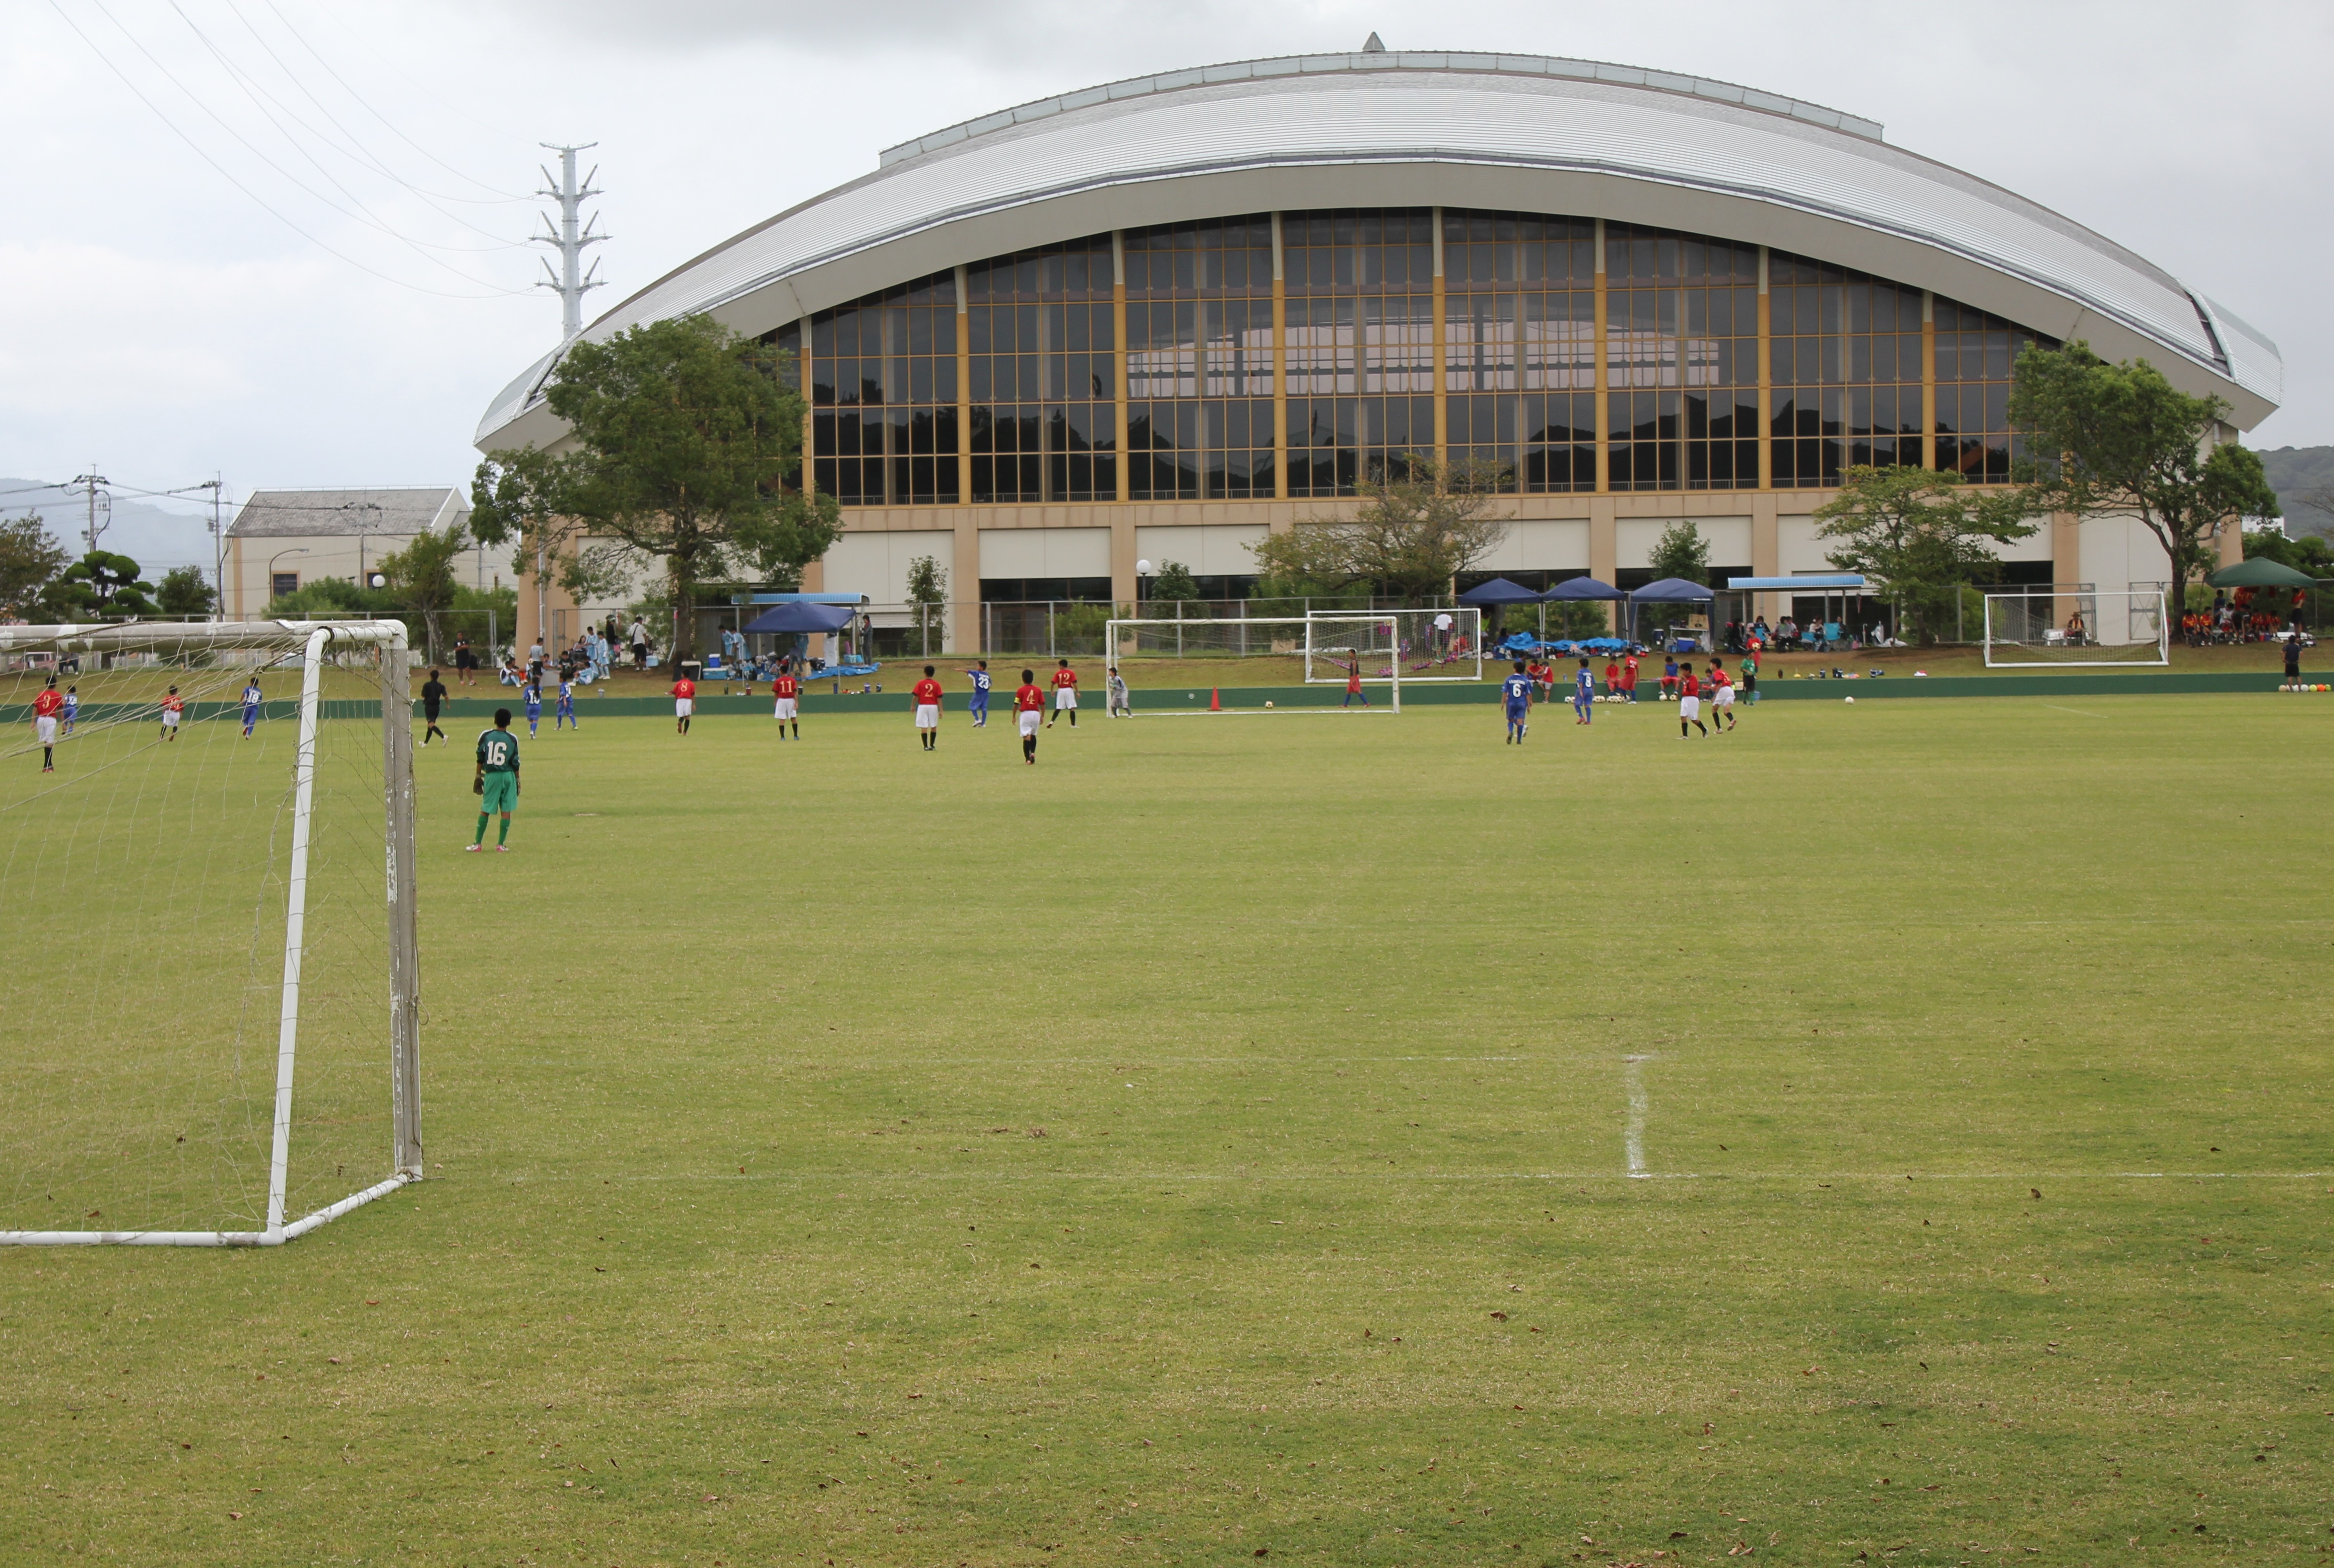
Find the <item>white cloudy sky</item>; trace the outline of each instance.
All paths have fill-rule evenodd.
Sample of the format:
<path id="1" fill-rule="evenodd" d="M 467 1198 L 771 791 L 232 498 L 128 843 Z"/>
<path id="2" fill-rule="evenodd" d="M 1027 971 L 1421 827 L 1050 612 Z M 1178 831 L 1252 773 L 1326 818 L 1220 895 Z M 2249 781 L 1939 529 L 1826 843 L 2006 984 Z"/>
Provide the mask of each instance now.
<path id="1" fill-rule="evenodd" d="M 489 396 L 556 338 L 556 300 L 535 290 L 537 141 L 598 141 L 608 303 L 748 225 L 873 167 L 880 147 L 1002 105 L 1128 74 L 1207 62 L 1357 45 L 1374 28 L 1392 47 L 1502 49 L 1609 59 L 1742 82 L 1885 120 L 1891 141 L 2020 190 L 2146 255 L 2271 334 L 2286 356 L 2287 406 L 2252 437 L 2262 447 L 2334 443 L 2334 327 L 2325 62 L 2334 58 L 2334 8 L 2319 0 L 2233 0 L 2203 10 L 2162 0 L 1963 0 L 1925 7 L 1752 6 L 1679 0 L 1662 5 L 1296 0 L 1267 6 L 1218 0 L 804 5 L 803 0 L 394 0 L 365 7 L 315 0 L 0 0 L 0 476 L 69 478 L 93 461 L 118 483 L 158 490 L 220 473 L 236 495 L 259 486 L 464 483 L 476 460 L 468 439 Z"/>

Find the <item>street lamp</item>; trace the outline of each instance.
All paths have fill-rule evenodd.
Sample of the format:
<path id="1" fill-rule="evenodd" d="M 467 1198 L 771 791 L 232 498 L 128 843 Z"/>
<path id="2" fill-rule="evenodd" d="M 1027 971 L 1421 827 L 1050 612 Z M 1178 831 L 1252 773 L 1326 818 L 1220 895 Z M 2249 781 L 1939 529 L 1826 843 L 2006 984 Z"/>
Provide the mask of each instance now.
<path id="1" fill-rule="evenodd" d="M 309 552 L 304 547 L 294 547 L 280 551 L 269 558 L 266 572 L 269 582 L 270 591 L 269 599 L 271 602 L 276 596 L 274 592 L 274 567 L 276 562 L 287 554 L 304 554 Z"/>

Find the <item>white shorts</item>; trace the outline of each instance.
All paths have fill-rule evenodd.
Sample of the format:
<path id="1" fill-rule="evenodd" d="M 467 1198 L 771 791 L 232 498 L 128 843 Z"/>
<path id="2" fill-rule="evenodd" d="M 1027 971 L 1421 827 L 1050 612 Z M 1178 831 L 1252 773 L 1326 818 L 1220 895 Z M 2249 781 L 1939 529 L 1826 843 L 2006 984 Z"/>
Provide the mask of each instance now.
<path id="1" fill-rule="evenodd" d="M 1735 699 L 1735 688 L 1730 685 L 1720 687 L 1712 700 L 1713 707 L 1731 707 Z"/>
<path id="2" fill-rule="evenodd" d="M 1701 698 L 1697 696 L 1682 696 L 1680 699 L 1680 713 L 1682 720 L 1698 719 L 1701 709 Z"/>
<path id="3" fill-rule="evenodd" d="M 56 740 L 58 730 L 58 719 L 53 716 L 40 716 L 35 718 L 37 743 L 44 746 L 53 746 Z"/>
<path id="4" fill-rule="evenodd" d="M 693 698 L 676 698 L 676 717 L 690 717 L 693 713 Z"/>
<path id="5" fill-rule="evenodd" d="M 939 726 L 940 709 L 938 704 L 918 704 L 915 708 L 915 727 L 921 729 L 935 729 Z"/>
<path id="6" fill-rule="evenodd" d="M 774 698 L 774 707 L 775 717 L 780 720 L 793 720 L 797 717 L 798 698 Z"/>
<path id="7" fill-rule="evenodd" d="M 178 725 L 181 716 L 179 712 L 175 710 L 165 710 L 160 716 L 162 725 L 167 728 L 175 727 Z"/>
<path id="8" fill-rule="evenodd" d="M 1018 714 L 1018 726 L 1020 734 L 1026 736 L 1034 736 L 1038 732 L 1041 721 L 1041 714 L 1036 710 L 1021 710 Z"/>
<path id="9" fill-rule="evenodd" d="M 1077 707 L 1076 692 L 1073 688 L 1058 688 L 1055 693 L 1055 707 L 1056 711 L 1074 710 Z"/>

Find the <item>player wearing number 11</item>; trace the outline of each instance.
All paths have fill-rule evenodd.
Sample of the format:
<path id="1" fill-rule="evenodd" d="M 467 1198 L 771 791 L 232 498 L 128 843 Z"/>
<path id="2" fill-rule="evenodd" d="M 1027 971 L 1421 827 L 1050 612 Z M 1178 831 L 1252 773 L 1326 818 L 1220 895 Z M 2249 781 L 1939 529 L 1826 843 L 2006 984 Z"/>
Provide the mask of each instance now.
<path id="1" fill-rule="evenodd" d="M 519 792 L 519 752 L 516 736 L 508 731 L 512 717 L 507 707 L 496 710 L 494 727 L 481 732 L 476 751 L 477 767 L 473 787 L 482 799 L 473 844 L 465 848 L 468 852 L 478 852 L 490 816 L 499 811 L 501 819 L 497 852 L 507 852 L 506 837 Z"/>

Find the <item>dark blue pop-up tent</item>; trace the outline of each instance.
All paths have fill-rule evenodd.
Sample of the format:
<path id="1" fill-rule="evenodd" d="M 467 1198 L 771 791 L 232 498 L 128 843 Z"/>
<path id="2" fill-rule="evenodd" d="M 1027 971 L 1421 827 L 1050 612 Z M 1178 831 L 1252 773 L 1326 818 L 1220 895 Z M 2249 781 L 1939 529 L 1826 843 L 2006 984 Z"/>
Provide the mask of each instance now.
<path id="1" fill-rule="evenodd" d="M 1676 578 L 1665 578 L 1651 582 L 1629 593 L 1631 623 L 1634 633 L 1637 606 L 1641 604 L 1674 604 L 1708 603 L 1713 601 L 1715 592 L 1708 586 Z"/>
<path id="2" fill-rule="evenodd" d="M 1457 603 L 1472 607 L 1486 607 L 1539 601 L 1541 595 L 1536 591 L 1526 588 L 1504 578 L 1495 578 L 1457 595 Z"/>
<path id="3" fill-rule="evenodd" d="M 1610 584 L 1588 576 L 1567 579 L 1540 597 L 1548 601 L 1625 601 L 1629 595 Z"/>
<path id="4" fill-rule="evenodd" d="M 858 611 L 849 605 L 795 602 L 774 605 L 742 628 L 747 634 L 803 635 L 814 633 L 834 633 L 851 626 Z"/>

